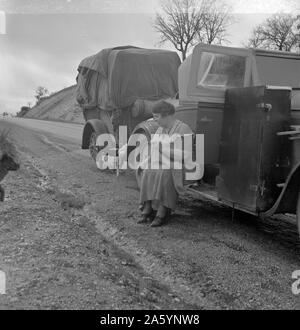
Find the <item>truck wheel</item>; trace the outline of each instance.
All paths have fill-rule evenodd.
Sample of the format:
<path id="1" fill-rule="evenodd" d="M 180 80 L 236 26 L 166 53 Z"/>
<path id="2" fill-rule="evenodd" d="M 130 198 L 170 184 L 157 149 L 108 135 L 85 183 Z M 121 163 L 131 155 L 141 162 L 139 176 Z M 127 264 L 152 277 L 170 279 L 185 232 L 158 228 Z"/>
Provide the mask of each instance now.
<path id="1" fill-rule="evenodd" d="M 135 170 L 135 175 L 138 186 L 140 189 L 141 183 L 141 176 L 142 172 L 141 170 L 137 170 L 136 172 Z M 151 137 L 143 130 L 139 130 L 134 133 L 136 134 L 141 134 L 145 136 L 148 142 L 148 144 L 150 143 L 151 139 Z M 141 155 L 141 157 L 143 153 L 144 155 L 143 149 L 140 150 Z M 128 155 L 129 157 L 129 153 L 133 150 L 131 150 L 128 153 Z M 134 146 L 133 149 L 135 148 Z"/>
<path id="2" fill-rule="evenodd" d="M 140 134 L 145 136 L 148 141 L 148 143 L 150 143 L 151 137 L 143 130 L 139 130 L 134 133 L 135 134 Z M 131 152 L 132 151 L 136 148 L 132 146 L 129 146 L 127 152 L 128 157 Z"/>
<path id="3" fill-rule="evenodd" d="M 297 202 L 297 208 L 296 212 L 297 222 L 298 228 L 299 238 L 300 236 L 300 190 L 299 190 Z"/>
<path id="4" fill-rule="evenodd" d="M 90 136 L 89 145 L 89 149 L 91 157 L 96 161 L 97 156 L 100 150 L 100 149 L 97 145 L 96 147 L 97 135 L 95 131 L 93 131 Z"/>

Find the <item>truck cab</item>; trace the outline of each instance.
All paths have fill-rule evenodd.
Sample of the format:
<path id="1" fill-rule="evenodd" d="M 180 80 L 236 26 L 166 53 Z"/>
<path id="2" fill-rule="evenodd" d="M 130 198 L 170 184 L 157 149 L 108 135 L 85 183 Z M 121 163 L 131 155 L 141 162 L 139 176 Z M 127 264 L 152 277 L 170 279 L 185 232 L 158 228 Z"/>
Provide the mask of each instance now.
<path id="1" fill-rule="evenodd" d="M 176 113 L 177 118 L 188 124 L 196 134 L 204 134 L 204 177 L 197 185 L 193 184 L 190 189 L 202 197 L 260 217 L 265 217 L 277 214 L 295 214 L 300 234 L 300 55 L 286 52 L 236 48 L 199 44 L 194 48 L 193 53 L 179 66 L 179 102 Z"/>
<path id="2" fill-rule="evenodd" d="M 192 54 L 183 62 L 179 68 L 178 80 L 179 84 L 179 103 L 176 114 L 177 118 L 185 122 L 198 134 L 204 134 L 205 144 L 205 164 L 206 170 L 205 178 L 211 183 L 218 173 L 220 156 L 221 136 L 223 121 L 225 98 L 225 94 L 228 89 L 258 86 L 287 86 L 292 88 L 291 97 L 291 125 L 300 125 L 300 56 L 296 54 L 256 49 L 247 49 L 198 44 L 194 49 Z"/>

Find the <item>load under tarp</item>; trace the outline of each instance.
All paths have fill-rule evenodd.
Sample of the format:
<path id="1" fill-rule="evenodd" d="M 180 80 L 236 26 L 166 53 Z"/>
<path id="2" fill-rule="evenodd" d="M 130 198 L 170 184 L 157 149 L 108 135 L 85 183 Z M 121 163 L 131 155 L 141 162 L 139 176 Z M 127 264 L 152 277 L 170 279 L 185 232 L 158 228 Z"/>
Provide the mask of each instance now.
<path id="1" fill-rule="evenodd" d="M 106 110 L 119 109 L 127 107 L 133 104 L 138 99 L 153 100 L 174 97 L 178 91 L 178 68 L 180 64 L 180 59 L 176 52 L 152 49 L 145 49 L 128 46 L 109 49 L 104 49 L 95 55 L 85 58 L 80 64 L 78 68 L 79 73 L 77 79 L 77 101 L 83 108 L 98 107 Z"/>

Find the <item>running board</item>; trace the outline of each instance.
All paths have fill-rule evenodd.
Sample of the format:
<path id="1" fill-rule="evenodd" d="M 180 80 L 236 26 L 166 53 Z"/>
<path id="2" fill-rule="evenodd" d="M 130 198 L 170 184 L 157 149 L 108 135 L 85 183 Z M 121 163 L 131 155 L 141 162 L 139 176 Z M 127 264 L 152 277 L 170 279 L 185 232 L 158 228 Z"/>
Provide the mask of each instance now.
<path id="1" fill-rule="evenodd" d="M 201 189 L 201 185 L 198 190 L 192 186 L 188 186 L 187 189 L 193 196 L 198 195 L 196 196 L 207 201 L 215 202 L 220 205 L 234 209 L 239 210 L 252 215 L 257 216 L 258 216 L 258 213 L 243 206 L 235 203 L 224 200 L 218 198 L 217 193 L 216 191 L 212 190 L 204 190 L 204 187 L 202 191 Z"/>
<path id="2" fill-rule="evenodd" d="M 217 201 L 219 201 L 217 196 L 216 192 L 210 191 L 212 192 L 207 191 L 203 191 L 196 189 L 192 187 L 187 187 L 188 191 L 195 193 L 200 196 L 211 201 L 219 202 Z"/>

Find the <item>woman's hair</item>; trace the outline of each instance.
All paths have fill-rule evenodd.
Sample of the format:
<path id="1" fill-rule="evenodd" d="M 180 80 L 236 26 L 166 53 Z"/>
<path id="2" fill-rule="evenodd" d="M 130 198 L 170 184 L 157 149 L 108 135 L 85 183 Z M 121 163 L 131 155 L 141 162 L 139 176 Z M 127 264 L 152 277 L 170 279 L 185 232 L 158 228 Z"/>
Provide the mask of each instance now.
<path id="1" fill-rule="evenodd" d="M 175 112 L 175 107 L 170 103 L 166 101 L 162 100 L 156 102 L 154 106 L 153 105 L 152 113 L 155 114 L 161 114 L 162 117 L 165 117 L 169 115 L 173 115 Z"/>

